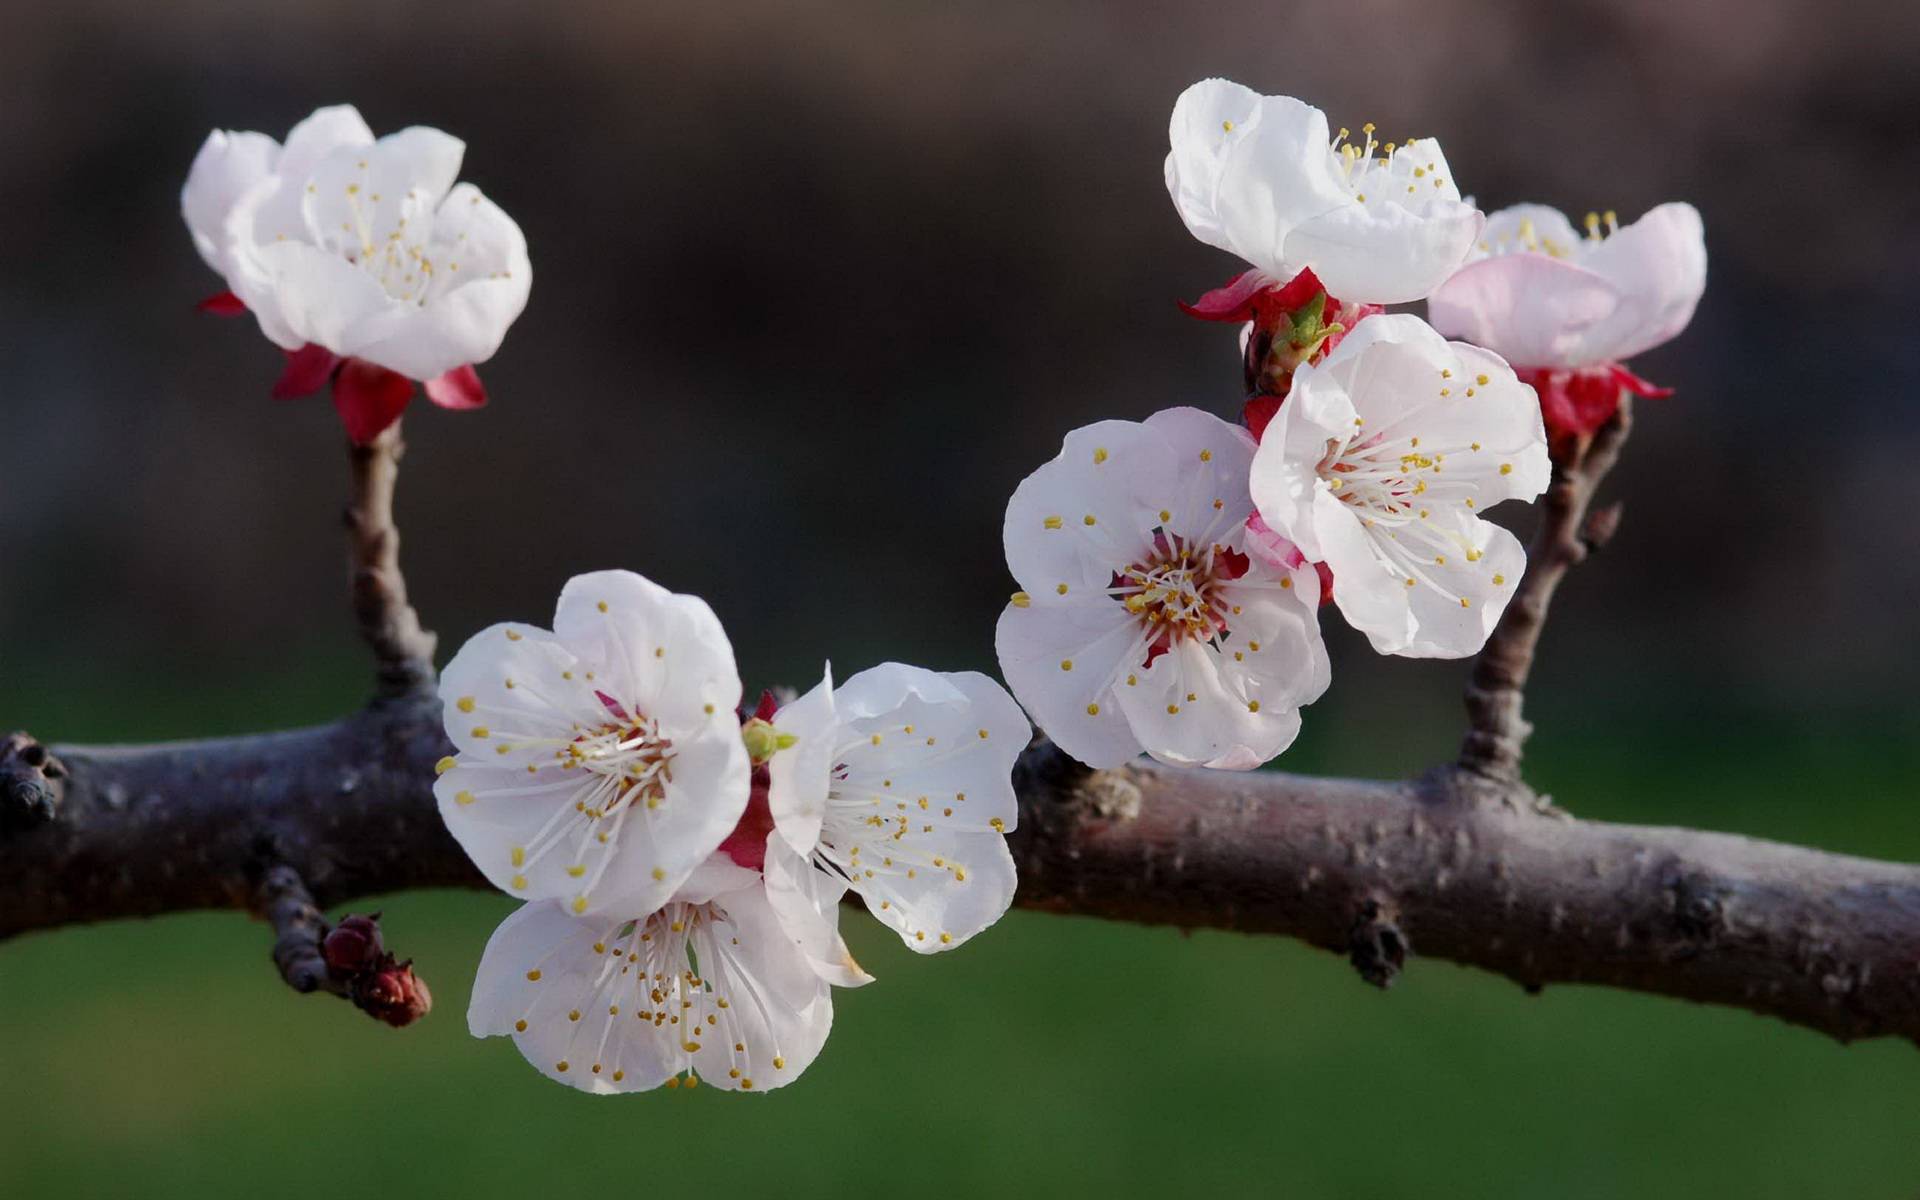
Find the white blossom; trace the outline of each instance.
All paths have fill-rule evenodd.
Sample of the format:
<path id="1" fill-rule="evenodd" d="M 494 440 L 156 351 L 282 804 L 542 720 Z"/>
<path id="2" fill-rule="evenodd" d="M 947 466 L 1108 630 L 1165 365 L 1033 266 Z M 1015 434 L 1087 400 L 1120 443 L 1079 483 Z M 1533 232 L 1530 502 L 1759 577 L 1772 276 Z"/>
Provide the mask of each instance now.
<path id="1" fill-rule="evenodd" d="M 292 353 L 314 345 L 342 359 L 358 359 L 419 382 L 489 359 L 525 305 L 532 276 L 526 244 L 518 225 L 471 184 L 456 184 L 465 144 L 435 128 L 415 127 L 375 140 L 352 108 L 321 109 L 295 129 L 283 150 L 260 134 L 215 133 L 202 148 L 183 192 L 182 205 L 197 247 L 276 345 Z"/>
<path id="2" fill-rule="evenodd" d="M 526 1059 L 548 1077 L 586 1091 L 607 1094 L 702 1082 L 734 1091 L 767 1091 L 793 1081 L 818 1056 L 832 1024 L 830 988 L 810 964 L 800 945 L 838 936 L 828 931 L 794 931 L 792 913 L 776 913 L 760 874 L 735 866 L 721 854 L 666 903 L 653 910 L 617 909 L 576 918 L 556 901 L 531 902 L 507 918 L 488 942 L 473 989 L 468 1025 L 475 1037 L 510 1036 Z"/>
<path id="3" fill-rule="evenodd" d="M 1174 408 L 1142 422 L 1103 421 L 1068 434 L 1060 455 L 1023 481 L 1009 502 L 1003 536 L 1009 565 L 1020 587 L 997 625 L 996 645 L 1004 676 L 1039 726 L 1067 753 L 1094 767 L 1114 766 L 1143 751 L 1167 762 L 1241 769 L 1257 766 L 1290 746 L 1300 727 L 1299 709 L 1326 690 L 1330 670 L 1317 625 L 1318 575 L 1305 561 L 1290 567 L 1247 552 L 1248 474 L 1256 446 L 1247 431 L 1194 408 Z"/>
<path id="4" fill-rule="evenodd" d="M 974 672 L 941 673 L 889 662 L 856 674 L 835 690 L 830 678 L 774 715 L 773 725 L 796 740 L 770 760 L 769 804 L 785 854 L 768 854 L 769 890 L 790 887 L 829 907 L 849 888 L 861 896 L 869 911 L 918 952 L 935 952 L 962 943 L 1003 916 L 1015 891 L 1015 867 L 1003 836 L 1017 824 L 1017 805 L 1010 777 L 1015 761 L 1030 739 L 1032 729 L 1015 701 L 993 680 Z M 812 956 L 826 964 L 831 981 L 843 950 L 830 944 Z"/>
<path id="5" fill-rule="evenodd" d="M 519 897 L 557 899 L 572 914 L 645 913 L 659 909 L 732 831 L 747 806 L 751 770 L 736 712 L 742 689 L 729 640 L 709 607 L 697 597 L 674 594 L 629 571 L 605 571 L 576 577 L 561 591 L 552 632 L 524 624 L 498 624 L 474 636 L 449 663 L 440 682 L 446 728 L 459 753 L 443 762 L 435 788 L 442 819 L 493 884 Z"/>
<path id="6" fill-rule="evenodd" d="M 1512 533 L 1481 519 L 1480 513 L 1504 499 L 1530 500 L 1546 488 L 1551 473 L 1540 411 L 1534 394 L 1496 354 L 1464 343 L 1448 342 L 1421 320 L 1405 314 L 1364 319 L 1326 359 L 1298 370 L 1288 397 L 1268 426 L 1251 467 L 1251 491 L 1264 525 L 1331 569 L 1333 600 L 1379 652 L 1418 657 L 1462 657 L 1481 649 L 1525 568 L 1525 552 Z"/>
<path id="7" fill-rule="evenodd" d="M 1267 284 L 1279 285 L 1310 268 L 1329 292 L 1350 303 L 1393 303 L 1422 299 L 1466 259 L 1484 219 L 1462 196 L 1438 143 L 1432 137 L 1377 143 L 1370 123 L 1356 144 L 1344 128 L 1331 135 L 1323 112 L 1292 97 L 1262 95 L 1227 80 L 1209 79 L 1189 87 L 1174 105 L 1165 175 L 1177 211 L 1196 238 L 1247 260 Z"/>

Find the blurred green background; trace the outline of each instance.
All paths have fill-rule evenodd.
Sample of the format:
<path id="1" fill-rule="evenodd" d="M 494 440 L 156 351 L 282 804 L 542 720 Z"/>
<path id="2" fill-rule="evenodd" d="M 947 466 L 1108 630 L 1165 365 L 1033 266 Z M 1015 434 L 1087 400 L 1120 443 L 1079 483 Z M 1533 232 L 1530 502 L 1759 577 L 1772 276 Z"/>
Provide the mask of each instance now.
<path id="1" fill-rule="evenodd" d="M 991 627 L 1007 593 L 998 529 L 1007 494 L 1077 424 L 1189 402 L 1231 414 L 1239 375 L 1232 330 L 1181 319 L 1174 307 L 1238 269 L 1180 228 L 1160 180 L 1168 110 L 1182 86 L 1213 73 L 1314 100 L 1338 123 L 1443 139 L 1456 177 L 1489 208 L 1527 199 L 1630 216 L 1673 197 L 1702 208 L 1711 258 L 1708 293 L 1687 336 L 1634 364 L 1680 394 L 1647 406 L 1610 492 L 1628 503 L 1621 537 L 1562 592 L 1532 693 L 1534 782 L 1579 815 L 1738 830 L 1891 859 L 1920 860 L 1920 523 L 1909 520 L 1920 444 L 1912 312 L 1920 311 L 1920 159 L 1904 150 L 1920 100 L 1920 33 L 1906 0 L 1818 6 L 1782 0 L 1347 0 L 1336 6 L 1260 0 L 707 0 L 685 3 L 386 0 L 0 0 L 0 562 L 0 725 L 67 742 L 198 736 L 330 719 L 364 694 L 363 654 L 347 635 L 337 519 L 345 472 L 326 401 L 270 402 L 277 356 L 248 323 L 200 317 L 192 303 L 216 288 L 178 223 L 177 186 L 210 127 L 283 131 L 319 103 L 356 102 L 377 131 L 432 122 L 469 141 L 465 172 L 524 225 L 536 267 L 531 306 L 484 373 L 495 403 L 480 415 L 415 410 L 399 502 L 411 591 L 447 651 L 494 619 L 542 620 L 568 574 L 625 565 L 713 602 L 753 683 L 807 680 L 826 656 L 845 674 L 888 656 L 944 669 L 991 666 Z M 1878 1042 L 1849 1048 L 1749 1015 L 1571 987 L 1539 995 L 1417 956 L 1392 993 L 1368 991 L 1341 960 L 1288 943 L 1019 914 L 955 955 L 917 960 L 850 915 L 856 948 L 881 982 L 842 997 L 829 1049 L 797 1086 L 768 1096 L 581 1097 L 538 1078 L 505 1042 L 473 1043 L 462 1020 L 472 968 L 506 901 L 481 894 L 385 898 L 393 942 L 418 958 L 439 1005 L 420 1028 L 397 1033 L 276 981 L 263 927 L 217 913 L 32 936 L 0 946 L 0 1197 L 453 1194 L 703 1186 L 727 1195 L 1076 1195 L 1912 1197 L 1920 1186 L 1920 1051 Z M 1336 683 L 1281 766 L 1381 778 L 1424 768 L 1457 746 L 1463 667 L 1382 659 L 1329 619 Z"/>
<path id="2" fill-rule="evenodd" d="M 0 947 L 0 1196 L 19 1197 L 407 1194 L 503 1197 L 689 1187 L 724 1196 L 1191 1195 L 1322 1197 L 1912 1196 L 1920 1165 L 1920 1051 L 1888 1041 L 1848 1046 L 1747 1014 L 1598 989 L 1550 988 L 1536 998 L 1485 974 L 1416 958 L 1391 992 L 1367 989 L 1340 958 L 1277 939 L 1144 928 L 1018 912 L 955 954 L 918 959 L 861 914 L 846 914 L 849 938 L 878 983 L 838 995 L 828 1050 L 795 1085 L 761 1096 L 668 1092 L 622 1098 L 586 1097 L 543 1080 L 505 1040 L 473 1041 L 463 1026 L 470 979 L 487 936 L 512 902 L 489 894 L 418 893 L 374 900 L 395 947 L 418 958 L 437 1000 L 432 1016 L 405 1032 L 380 1027 L 332 998 L 294 996 L 271 970 L 268 930 L 235 915 L 205 914 L 36 935 Z M 1881 712 L 1786 722 L 1750 712 L 1542 703 L 1536 781 L 1584 816 L 1695 823 L 1891 858 L 1920 859 L 1913 781 L 1920 773 L 1920 727 Z M 358 696 L 359 648 L 343 641 L 332 653 L 238 691 L 118 691 L 105 676 L 0 688 L 0 709 L 34 709 L 76 736 L 164 736 L 321 719 Z M 1314 723 L 1288 759 L 1296 769 L 1362 772 L 1381 766 L 1381 746 L 1336 714 Z M 1449 711 L 1405 732 L 1389 752 L 1408 769 L 1444 753 L 1455 733 Z"/>

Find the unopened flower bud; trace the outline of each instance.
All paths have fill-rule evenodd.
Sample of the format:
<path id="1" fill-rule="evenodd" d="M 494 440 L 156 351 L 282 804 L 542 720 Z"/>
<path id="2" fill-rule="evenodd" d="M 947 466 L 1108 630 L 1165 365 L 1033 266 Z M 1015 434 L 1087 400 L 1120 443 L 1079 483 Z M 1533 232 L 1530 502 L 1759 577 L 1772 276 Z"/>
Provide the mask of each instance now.
<path id="1" fill-rule="evenodd" d="M 742 736 L 753 764 L 766 763 L 777 751 L 790 748 L 798 742 L 796 735 L 781 732 L 766 720 L 754 716 L 742 724 Z"/>
<path id="2" fill-rule="evenodd" d="M 428 1013 L 432 1003 L 430 989 L 412 970 L 411 962 L 397 963 L 388 955 L 373 969 L 355 979 L 351 997 L 358 1008 L 396 1028 L 404 1027 Z"/>
<path id="3" fill-rule="evenodd" d="M 350 914 L 328 932 L 322 944 L 322 953 L 330 971 L 337 977 L 344 978 L 356 975 L 375 966 L 384 950 L 377 914 Z"/>

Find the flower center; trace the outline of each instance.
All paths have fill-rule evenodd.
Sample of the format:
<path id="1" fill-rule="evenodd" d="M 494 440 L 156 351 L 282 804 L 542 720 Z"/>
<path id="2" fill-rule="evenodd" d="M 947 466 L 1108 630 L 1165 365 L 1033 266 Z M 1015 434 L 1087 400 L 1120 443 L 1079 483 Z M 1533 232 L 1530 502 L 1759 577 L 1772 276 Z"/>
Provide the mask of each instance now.
<path id="1" fill-rule="evenodd" d="M 551 755 L 563 776 L 558 783 L 536 783 L 518 791 L 528 795 L 551 794 L 556 788 L 571 791 L 571 805 L 562 803 L 527 845 L 511 848 L 513 867 L 525 868 L 556 852 L 569 860 L 567 875 L 582 881 L 572 909 L 581 913 L 588 907 L 586 899 L 612 862 L 620 838 L 630 818 L 644 823 L 648 814 L 666 803 L 675 754 L 672 741 L 660 734 L 658 722 L 621 704 L 607 693 L 594 692 L 610 719 L 590 728 L 576 722 L 570 735 L 549 737 L 523 736 L 501 744 L 502 749 L 556 746 Z M 525 875 L 515 875 L 514 886 L 524 886 Z M 598 852 L 598 860 L 589 866 L 589 857 Z M 535 765 L 529 764 L 529 773 L 539 774 Z"/>
<path id="2" fill-rule="evenodd" d="M 747 1022 L 741 1016 L 743 1009 L 760 1014 L 760 1026 L 771 1032 L 778 1026 L 767 1018 L 767 1000 L 743 963 L 738 931 L 722 907 L 712 902 L 700 904 L 671 903 L 642 920 L 627 921 L 606 941 L 593 945 L 599 963 L 583 1005 L 566 1014 L 572 1027 L 562 1071 L 580 1062 L 618 1082 L 625 1076 L 621 1055 L 627 1040 L 611 1036 L 618 1020 L 647 1021 L 676 1043 L 681 1071 L 693 1072 L 692 1055 L 715 1045 L 723 1051 L 729 1074 L 743 1089 L 752 1090 Z M 776 1044 L 771 1061 L 775 1069 L 784 1069 L 784 1059 Z M 610 1060 L 600 1057 L 612 1048 Z"/>
<path id="3" fill-rule="evenodd" d="M 1432 568 L 1445 566 L 1456 557 L 1469 563 L 1483 557 L 1462 531 L 1472 526 L 1465 518 L 1476 505 L 1477 485 L 1459 475 L 1449 478 L 1444 474 L 1449 456 L 1479 453 L 1480 443 L 1437 448 L 1419 436 L 1392 429 L 1368 436 L 1360 428 L 1345 443 L 1329 440 L 1327 454 L 1315 468 L 1336 499 L 1355 510 L 1391 572 L 1404 580 L 1408 587 L 1427 585 L 1458 602 L 1459 595 L 1435 581 Z"/>
<path id="4" fill-rule="evenodd" d="M 1441 175 L 1438 159 L 1414 152 L 1412 138 L 1404 146 L 1391 142 L 1375 142 L 1375 124 L 1368 122 L 1362 126 L 1363 142 L 1357 144 L 1350 140 L 1350 131 L 1344 127 L 1338 130 L 1328 149 L 1336 160 L 1335 167 L 1357 202 L 1396 200 L 1406 202 L 1419 197 L 1423 190 L 1444 189 L 1446 180 Z"/>
<path id="5" fill-rule="evenodd" d="M 1148 637 L 1146 667 L 1179 640 L 1216 641 L 1228 634 L 1229 605 L 1220 594 L 1222 583 L 1241 578 L 1250 567 L 1246 554 L 1208 540 L 1203 550 L 1195 541 L 1159 528 L 1154 531 L 1152 553 L 1114 573 L 1107 593 L 1134 614 Z"/>

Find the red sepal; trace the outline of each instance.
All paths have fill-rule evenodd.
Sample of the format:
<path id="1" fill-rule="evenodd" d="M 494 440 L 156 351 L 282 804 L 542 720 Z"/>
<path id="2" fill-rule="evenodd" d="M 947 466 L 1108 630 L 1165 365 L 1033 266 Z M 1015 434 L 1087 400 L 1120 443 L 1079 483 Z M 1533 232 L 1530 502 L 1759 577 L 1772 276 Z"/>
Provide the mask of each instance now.
<path id="1" fill-rule="evenodd" d="M 283 352 L 286 356 L 286 363 L 282 373 L 271 389 L 273 399 L 285 400 L 311 395 L 325 385 L 342 360 L 324 347 L 317 344 L 310 343 L 297 350 Z"/>
<path id="2" fill-rule="evenodd" d="M 483 407 L 487 402 L 487 392 L 472 365 L 462 365 L 425 382 L 424 389 L 429 400 L 437 406 L 452 410 L 465 410 Z"/>
<path id="3" fill-rule="evenodd" d="M 1237 323 L 1291 313 L 1309 303 L 1317 292 L 1324 290 L 1320 282 L 1310 269 L 1304 269 L 1283 285 L 1275 283 L 1273 278 L 1256 269 L 1249 269 L 1236 276 L 1225 284 L 1204 294 L 1195 303 L 1178 302 L 1181 310 L 1197 319 Z"/>
<path id="4" fill-rule="evenodd" d="M 1263 438 L 1264 430 L 1278 411 L 1284 398 L 1270 393 L 1258 393 L 1249 397 L 1243 408 L 1242 419 L 1245 426 L 1257 441 Z"/>
<path id="5" fill-rule="evenodd" d="M 1649 398 L 1667 398 L 1674 390 L 1656 385 L 1618 364 L 1605 364 L 1594 367 L 1575 369 L 1524 368 L 1515 371 L 1521 380 L 1536 388 L 1545 425 L 1552 443 L 1588 439 L 1616 413 L 1622 391 Z"/>
<path id="6" fill-rule="evenodd" d="M 366 445 L 398 419 L 412 398 L 415 383 L 402 375 L 359 359 L 347 359 L 342 363 L 333 380 L 333 400 L 348 435 L 355 444 Z"/>
<path id="7" fill-rule="evenodd" d="M 246 305 L 231 291 L 224 291 L 205 298 L 196 305 L 198 311 L 212 315 L 224 317 L 230 317 L 242 315 L 248 311 Z"/>
<path id="8" fill-rule="evenodd" d="M 749 798 L 747 806 L 735 828 L 718 848 L 739 866 L 754 870 L 764 870 L 767 839 L 774 827 L 768 796 L 770 784 L 770 771 L 764 763 L 752 767 Z"/>

